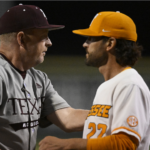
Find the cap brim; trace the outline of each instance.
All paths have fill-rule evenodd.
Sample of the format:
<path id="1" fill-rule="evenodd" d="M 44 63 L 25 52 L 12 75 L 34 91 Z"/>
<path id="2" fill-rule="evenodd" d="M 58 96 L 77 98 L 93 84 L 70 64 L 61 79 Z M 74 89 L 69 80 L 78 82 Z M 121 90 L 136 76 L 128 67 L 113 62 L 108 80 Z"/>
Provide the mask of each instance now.
<path id="1" fill-rule="evenodd" d="M 72 32 L 79 35 L 84 36 L 100 36 L 98 34 L 92 31 L 88 28 L 87 29 L 83 29 L 73 30 Z"/>
<path id="2" fill-rule="evenodd" d="M 62 29 L 66 26 L 62 25 L 50 25 L 49 31 L 54 30 Z"/>
<path id="3" fill-rule="evenodd" d="M 36 28 L 43 29 L 48 29 L 49 31 L 54 30 L 62 29 L 66 26 L 62 25 L 51 25 L 50 23 L 50 25 L 38 27 Z"/>

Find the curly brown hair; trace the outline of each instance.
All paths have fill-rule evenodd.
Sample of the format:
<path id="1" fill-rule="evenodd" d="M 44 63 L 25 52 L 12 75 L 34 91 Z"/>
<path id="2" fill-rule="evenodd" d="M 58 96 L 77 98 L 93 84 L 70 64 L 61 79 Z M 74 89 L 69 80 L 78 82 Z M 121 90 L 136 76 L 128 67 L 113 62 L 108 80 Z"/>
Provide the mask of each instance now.
<path id="1" fill-rule="evenodd" d="M 132 66 L 130 67 L 134 66 L 137 61 L 141 56 L 141 52 L 143 51 L 143 47 L 136 42 L 128 40 L 122 39 L 116 39 L 116 44 L 114 52 L 114 54 L 116 57 L 116 62 L 122 66 L 124 67 L 127 66 Z M 106 41 L 110 38 L 108 37 L 103 36 L 103 38 L 102 36 L 103 41 Z"/>

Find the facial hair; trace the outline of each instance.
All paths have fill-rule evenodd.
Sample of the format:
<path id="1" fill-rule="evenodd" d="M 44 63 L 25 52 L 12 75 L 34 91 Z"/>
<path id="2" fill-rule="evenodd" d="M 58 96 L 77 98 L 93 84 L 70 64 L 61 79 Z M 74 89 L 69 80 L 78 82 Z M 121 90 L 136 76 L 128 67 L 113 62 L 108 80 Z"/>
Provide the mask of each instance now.
<path id="1" fill-rule="evenodd" d="M 87 66 L 91 66 L 99 68 L 100 67 L 106 64 L 108 60 L 108 55 L 106 51 L 101 52 L 100 54 L 96 54 L 96 52 L 94 53 L 88 53 L 88 58 L 86 58 L 86 62 L 85 62 Z"/>

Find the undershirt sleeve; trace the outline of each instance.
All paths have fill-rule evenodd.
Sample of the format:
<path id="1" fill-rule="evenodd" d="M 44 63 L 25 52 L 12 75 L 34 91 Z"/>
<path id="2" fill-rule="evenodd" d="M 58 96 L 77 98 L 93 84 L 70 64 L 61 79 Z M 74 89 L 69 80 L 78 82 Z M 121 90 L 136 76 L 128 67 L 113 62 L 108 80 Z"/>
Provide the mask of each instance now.
<path id="1" fill-rule="evenodd" d="M 132 138 L 134 138 L 123 133 L 119 133 L 121 134 L 116 134 L 100 138 L 94 139 L 88 139 L 87 144 L 87 150 L 127 150 L 125 149 L 130 150 L 136 150 L 136 149 L 138 145 L 137 141 L 133 139 L 132 141 Z"/>

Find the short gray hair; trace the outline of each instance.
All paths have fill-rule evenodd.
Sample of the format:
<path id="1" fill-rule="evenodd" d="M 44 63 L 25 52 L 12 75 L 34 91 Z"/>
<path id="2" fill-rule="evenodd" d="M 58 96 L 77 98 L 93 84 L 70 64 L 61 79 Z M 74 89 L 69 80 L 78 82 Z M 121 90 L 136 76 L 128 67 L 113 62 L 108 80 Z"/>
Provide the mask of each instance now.
<path id="1" fill-rule="evenodd" d="M 0 45 L 1 43 L 2 42 L 6 43 L 13 42 L 16 38 L 17 32 L 11 32 L 13 33 L 9 33 L 0 35 Z"/>

